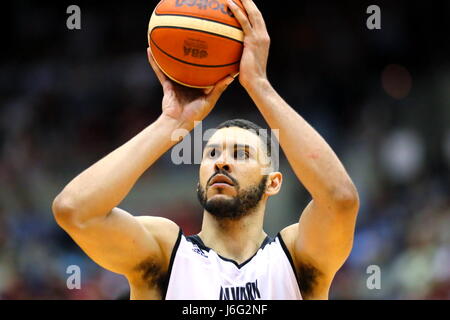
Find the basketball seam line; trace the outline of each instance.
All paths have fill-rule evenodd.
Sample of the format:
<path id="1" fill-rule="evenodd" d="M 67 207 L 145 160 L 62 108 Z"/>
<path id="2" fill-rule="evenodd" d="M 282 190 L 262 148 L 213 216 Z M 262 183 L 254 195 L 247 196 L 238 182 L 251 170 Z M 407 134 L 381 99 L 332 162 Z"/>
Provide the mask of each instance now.
<path id="1" fill-rule="evenodd" d="M 151 30 L 150 34 L 150 38 L 154 30 L 159 29 L 165 28 L 178 29 L 193 31 L 207 34 L 212 35 L 223 38 L 243 44 L 243 42 L 227 36 L 220 34 L 212 32 L 199 29 L 190 28 L 186 27 L 174 26 L 156 26 Z"/>
<path id="2" fill-rule="evenodd" d="M 234 28 L 238 30 L 243 31 L 243 29 L 229 24 L 211 19 L 189 15 L 179 14 L 158 14 L 155 10 L 155 15 L 158 16 L 176 16 L 187 17 L 202 20 L 204 20 L 220 24 Z"/>
<path id="3" fill-rule="evenodd" d="M 198 67 L 213 68 L 218 68 L 231 66 L 239 63 L 241 61 L 238 61 L 233 63 L 222 65 L 204 65 L 192 63 L 182 60 L 171 55 L 160 48 L 150 36 L 150 39 L 157 49 L 161 51 L 162 53 L 175 60 L 182 63 Z M 154 30 L 161 27 L 155 27 L 153 30 Z"/>

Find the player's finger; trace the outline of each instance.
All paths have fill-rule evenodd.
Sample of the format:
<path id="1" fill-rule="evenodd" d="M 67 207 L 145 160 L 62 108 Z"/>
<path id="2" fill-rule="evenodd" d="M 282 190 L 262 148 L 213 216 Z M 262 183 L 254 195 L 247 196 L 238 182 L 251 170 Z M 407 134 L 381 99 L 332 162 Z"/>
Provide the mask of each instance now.
<path id="1" fill-rule="evenodd" d="M 208 95 L 213 91 L 214 87 L 215 86 L 210 86 L 212 87 L 205 88 L 203 91 L 205 95 Z"/>
<path id="2" fill-rule="evenodd" d="M 235 4 L 233 0 L 227 0 L 228 5 L 230 9 L 240 24 L 244 32 L 244 34 L 250 34 L 252 27 L 252 26 L 247 16 L 239 6 Z"/>
<path id="3" fill-rule="evenodd" d="M 149 48 L 148 46 L 147 51 L 148 59 L 151 66 L 162 85 L 166 82 L 167 78 L 166 76 L 161 70 L 155 61 L 151 52 L 150 46 Z"/>
<path id="4" fill-rule="evenodd" d="M 150 48 L 148 48 L 147 51 L 148 55 L 148 59 L 152 68 L 154 71 L 163 88 L 163 91 L 166 92 L 173 89 L 173 84 L 171 80 L 165 75 L 159 67 L 154 59 Z"/>
<path id="5" fill-rule="evenodd" d="M 213 87 L 211 91 L 208 95 L 207 97 L 208 101 L 214 104 L 215 104 L 222 94 L 226 89 L 235 79 L 235 78 L 231 76 L 227 76 L 227 77 L 221 80 Z"/>
<path id="6" fill-rule="evenodd" d="M 241 0 L 244 7 L 247 13 L 249 21 L 254 28 L 261 28 L 266 29 L 266 26 L 262 14 L 254 2 L 255 1 L 249 0 Z"/>

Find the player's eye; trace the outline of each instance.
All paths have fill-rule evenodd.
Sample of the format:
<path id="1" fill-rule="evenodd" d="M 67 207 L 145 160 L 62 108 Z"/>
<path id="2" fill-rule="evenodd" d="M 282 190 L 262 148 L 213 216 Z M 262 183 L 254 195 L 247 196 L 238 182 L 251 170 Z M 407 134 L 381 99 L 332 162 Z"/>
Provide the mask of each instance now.
<path id="1" fill-rule="evenodd" d="M 241 149 L 234 151 L 234 159 L 239 160 L 244 160 L 249 158 L 249 152 L 245 150 Z"/>
<path id="2" fill-rule="evenodd" d="M 218 156 L 218 151 L 214 148 L 210 150 L 208 154 L 209 157 L 212 158 L 216 158 L 214 157 Z"/>

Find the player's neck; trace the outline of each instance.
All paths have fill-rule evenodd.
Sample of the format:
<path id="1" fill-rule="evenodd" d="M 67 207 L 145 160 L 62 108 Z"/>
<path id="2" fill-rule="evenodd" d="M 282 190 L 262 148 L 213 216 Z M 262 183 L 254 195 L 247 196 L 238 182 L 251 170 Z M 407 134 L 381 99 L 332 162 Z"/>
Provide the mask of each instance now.
<path id="1" fill-rule="evenodd" d="M 255 254 L 267 235 L 263 229 L 263 223 L 265 206 L 260 207 L 251 214 L 238 220 L 218 219 L 207 212 L 204 212 L 202 231 L 198 234 L 207 247 L 209 247 L 222 256 L 233 260 L 239 263 L 242 263 Z"/>

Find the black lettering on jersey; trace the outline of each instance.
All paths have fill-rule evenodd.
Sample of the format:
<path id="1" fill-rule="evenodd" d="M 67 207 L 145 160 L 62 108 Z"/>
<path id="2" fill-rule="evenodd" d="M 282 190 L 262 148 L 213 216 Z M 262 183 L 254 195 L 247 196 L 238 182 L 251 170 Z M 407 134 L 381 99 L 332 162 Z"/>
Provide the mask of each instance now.
<path id="1" fill-rule="evenodd" d="M 244 287 L 239 287 L 241 300 L 250 300 L 246 292 L 246 288 Z"/>
<path id="2" fill-rule="evenodd" d="M 252 288 L 252 292 L 254 292 L 256 294 L 257 298 L 261 298 L 261 297 L 257 284 L 257 279 L 256 282 L 252 282 L 251 284 Z"/>
<path id="3" fill-rule="evenodd" d="M 231 287 L 230 289 L 232 298 L 232 300 L 241 300 L 240 297 L 240 293 L 239 288 L 235 287 Z"/>
<path id="4" fill-rule="evenodd" d="M 230 300 L 229 289 L 230 288 L 225 288 L 221 287 L 220 294 L 220 299 L 218 300 Z"/>
<path id="5" fill-rule="evenodd" d="M 204 251 L 198 247 L 198 246 L 194 244 L 193 249 L 194 252 L 206 258 L 208 258 L 208 255 L 204 253 Z"/>
<path id="6" fill-rule="evenodd" d="M 249 282 L 244 285 L 246 286 L 239 286 L 221 287 L 219 300 L 256 300 L 257 298 L 261 298 L 260 292 L 258 286 L 257 280 L 254 282 Z"/>

